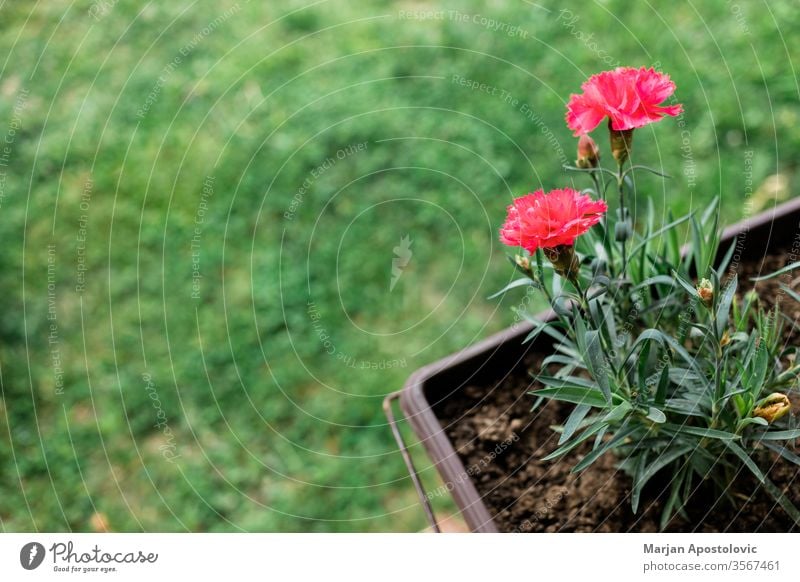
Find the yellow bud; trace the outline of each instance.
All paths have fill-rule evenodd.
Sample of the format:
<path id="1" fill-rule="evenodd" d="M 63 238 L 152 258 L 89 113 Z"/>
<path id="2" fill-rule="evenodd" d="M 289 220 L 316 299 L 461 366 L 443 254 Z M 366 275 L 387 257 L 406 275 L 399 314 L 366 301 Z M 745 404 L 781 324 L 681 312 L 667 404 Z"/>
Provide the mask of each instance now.
<path id="1" fill-rule="evenodd" d="M 699 297 L 704 304 L 709 308 L 713 304 L 714 290 L 712 283 L 707 278 L 702 279 L 697 287 L 697 292 Z"/>
<path id="2" fill-rule="evenodd" d="M 760 404 L 753 411 L 753 416 L 763 418 L 770 424 L 778 420 L 787 414 L 791 407 L 791 402 L 785 394 L 779 393 L 773 393 L 762 400 Z"/>
<path id="3" fill-rule="evenodd" d="M 526 271 L 530 271 L 530 262 L 528 258 L 520 255 L 515 255 L 515 261 L 518 266 L 522 269 Z"/>

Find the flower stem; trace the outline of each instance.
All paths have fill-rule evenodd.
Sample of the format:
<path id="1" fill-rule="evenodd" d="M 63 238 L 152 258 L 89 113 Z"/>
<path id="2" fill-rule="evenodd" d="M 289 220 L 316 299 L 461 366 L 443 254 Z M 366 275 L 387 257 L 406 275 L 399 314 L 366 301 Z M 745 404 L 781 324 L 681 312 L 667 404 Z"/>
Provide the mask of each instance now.
<path id="1" fill-rule="evenodd" d="M 627 215 L 625 203 L 625 196 L 624 179 L 625 175 L 623 171 L 624 164 L 624 160 L 618 163 L 617 182 L 619 197 L 619 207 L 620 219 L 624 224 L 627 220 Z M 627 276 L 627 235 L 621 242 L 621 248 L 622 264 L 621 275 L 623 279 Z"/>
<path id="2" fill-rule="evenodd" d="M 613 248 L 613 242 L 611 238 L 611 233 L 608 227 L 608 214 L 604 213 L 602 217 L 602 224 L 605 235 L 604 246 L 608 256 L 607 270 L 613 278 L 614 272 L 613 259 L 614 255 Z M 595 168 L 590 174 L 594 184 L 595 190 L 602 200 L 606 202 L 606 183 L 601 179 L 600 172 L 603 168 Z"/>

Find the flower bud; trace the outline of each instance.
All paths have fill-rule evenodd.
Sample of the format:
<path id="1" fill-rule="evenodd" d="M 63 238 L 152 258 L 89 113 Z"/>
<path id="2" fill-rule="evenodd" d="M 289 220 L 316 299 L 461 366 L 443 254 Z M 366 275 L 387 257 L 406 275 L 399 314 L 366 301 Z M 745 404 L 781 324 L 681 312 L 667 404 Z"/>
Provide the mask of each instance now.
<path id="1" fill-rule="evenodd" d="M 544 254 L 553 265 L 556 272 L 569 280 L 574 281 L 578 274 L 580 265 L 577 257 L 574 252 L 574 247 L 571 245 L 560 245 L 552 248 L 543 248 Z"/>
<path id="2" fill-rule="evenodd" d="M 753 416 L 763 418 L 770 424 L 778 420 L 788 413 L 791 407 L 791 402 L 785 394 L 779 393 L 773 393 L 762 400 L 760 404 L 753 411 Z"/>
<path id="3" fill-rule="evenodd" d="M 596 168 L 599 164 L 600 155 L 598 146 L 593 139 L 586 134 L 580 136 L 578 143 L 576 166 L 583 169 Z"/>
<path id="4" fill-rule="evenodd" d="M 703 304 L 710 308 L 713 304 L 714 292 L 713 284 L 707 278 L 703 278 L 697 287 L 697 293 Z"/>
<path id="5" fill-rule="evenodd" d="M 622 165 L 628 158 L 632 147 L 633 133 L 633 129 L 619 131 L 611 129 L 611 123 L 609 120 L 609 126 L 611 149 L 612 155 L 619 165 Z"/>
<path id="6" fill-rule="evenodd" d="M 729 330 L 725 330 L 720 341 L 720 346 L 723 347 L 727 346 L 730 343 L 731 339 L 730 335 L 728 331 Z"/>
<path id="7" fill-rule="evenodd" d="M 615 240 L 619 242 L 624 242 L 631 238 L 632 232 L 632 227 L 630 221 L 626 220 L 622 220 L 624 221 L 617 222 L 614 229 L 615 235 Z"/>
<path id="8" fill-rule="evenodd" d="M 516 263 L 522 270 L 526 271 L 530 271 L 530 260 L 526 257 L 519 255 L 515 255 L 514 259 Z"/>

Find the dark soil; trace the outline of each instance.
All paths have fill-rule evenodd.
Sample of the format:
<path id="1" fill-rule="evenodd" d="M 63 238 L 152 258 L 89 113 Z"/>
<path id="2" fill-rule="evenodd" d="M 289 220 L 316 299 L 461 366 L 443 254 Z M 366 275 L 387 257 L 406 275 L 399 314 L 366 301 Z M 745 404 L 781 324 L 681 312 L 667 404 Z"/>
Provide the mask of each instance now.
<path id="1" fill-rule="evenodd" d="M 768 275 L 791 263 L 797 262 L 800 258 L 798 251 L 786 250 L 777 253 L 768 255 L 761 261 L 757 263 L 744 263 L 738 268 L 740 288 L 745 291 L 755 288 L 762 302 L 771 309 L 778 303 L 782 312 L 795 323 L 800 324 L 800 304 L 780 286 L 786 287 L 800 295 L 800 271 L 794 271 L 768 280 L 755 283 L 750 282 L 749 278 Z M 784 328 L 784 334 L 787 344 L 800 345 L 800 335 L 793 327 L 787 323 Z"/>
<path id="2" fill-rule="evenodd" d="M 441 404 L 435 411 L 500 530 L 508 532 L 658 532 L 664 494 L 669 488 L 669 474 L 655 475 L 642 496 L 638 513 L 634 515 L 629 507 L 630 479 L 618 469 L 613 455 L 605 455 L 583 472 L 574 475 L 569 471 L 591 448 L 590 442 L 557 461 L 541 461 L 543 457 L 556 448 L 559 435 L 550 427 L 564 422 L 573 406 L 550 402 L 531 413 L 533 398 L 529 393 L 534 388 L 527 370 L 538 369 L 541 360 L 531 359 L 492 386 L 469 386 Z M 736 508 L 710 486 L 701 486 L 694 494 L 687 510 L 688 519 L 678 516 L 670 522 L 667 531 L 736 532 L 787 532 L 800 530 L 770 496 L 758 487 L 749 474 L 740 473 L 734 494 L 739 500 Z M 796 466 L 765 453 L 761 464 L 775 484 L 797 505 L 800 501 L 798 470 Z M 739 268 L 743 291 L 753 287 L 745 281 L 751 276 L 773 272 L 787 263 L 786 253 L 768 256 L 761 264 L 744 264 Z M 776 297 L 779 282 L 792 284 L 786 276 L 774 281 L 759 283 L 756 290 L 764 297 Z M 780 304 L 783 311 L 793 319 L 800 318 L 800 304 L 784 294 Z M 799 342 L 792 332 L 787 331 L 787 341 Z"/>

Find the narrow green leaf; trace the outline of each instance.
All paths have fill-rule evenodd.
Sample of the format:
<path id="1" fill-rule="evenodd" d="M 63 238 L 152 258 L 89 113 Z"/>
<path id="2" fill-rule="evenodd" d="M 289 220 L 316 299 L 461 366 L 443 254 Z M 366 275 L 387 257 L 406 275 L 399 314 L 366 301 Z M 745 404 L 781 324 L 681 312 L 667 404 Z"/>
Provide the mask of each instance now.
<path id="1" fill-rule="evenodd" d="M 572 450 L 608 426 L 601 422 L 597 422 L 589 427 L 579 436 L 570 442 L 561 446 L 551 453 L 545 456 L 542 460 L 551 460 L 559 457 Z"/>
<path id="2" fill-rule="evenodd" d="M 646 466 L 650 451 L 649 447 L 642 450 L 642 451 L 635 460 L 635 464 L 633 472 L 633 480 L 634 486 L 631 495 L 631 506 L 634 514 L 638 511 L 639 499 L 640 501 L 641 488 L 637 489 L 634 485 L 640 480 Z"/>
<path id="3" fill-rule="evenodd" d="M 701 278 L 706 276 L 708 271 L 708 266 L 703 255 L 704 253 L 704 241 L 703 232 L 699 223 L 693 215 L 690 222 L 691 228 L 692 247 L 691 251 L 693 255 L 697 277 Z"/>
<path id="4" fill-rule="evenodd" d="M 619 429 L 614 436 L 601 446 L 597 447 L 587 455 L 571 469 L 571 473 L 576 473 L 583 470 L 592 464 L 605 453 L 615 448 L 625 439 L 639 427 L 633 426 L 629 426 Z"/>
<path id="5" fill-rule="evenodd" d="M 663 407 L 666 399 L 666 395 L 667 389 L 669 382 L 669 370 L 668 366 L 664 366 L 662 370 L 657 389 L 655 397 L 655 402 L 656 406 Z"/>
<path id="6" fill-rule="evenodd" d="M 758 417 L 748 417 L 750 418 L 745 418 L 739 421 L 736 426 L 737 432 L 741 432 L 743 429 L 752 424 L 756 424 L 762 426 L 769 426 L 766 420 L 762 418 Z"/>
<path id="7" fill-rule="evenodd" d="M 668 285 L 674 287 L 676 283 L 675 278 L 665 275 L 657 275 L 646 279 L 634 287 L 633 286 L 632 291 L 636 291 L 650 286 L 657 285 Z"/>
<path id="8" fill-rule="evenodd" d="M 767 448 L 777 453 L 782 457 L 787 460 L 797 465 L 800 465 L 800 456 L 797 455 L 790 451 L 784 446 L 780 446 L 770 442 L 764 442 L 763 445 Z"/>
<path id="9" fill-rule="evenodd" d="M 602 419 L 603 422 L 610 423 L 615 423 L 621 420 L 629 413 L 632 408 L 630 402 L 624 401 L 611 409 Z"/>
<path id="10" fill-rule="evenodd" d="M 654 232 L 633 248 L 630 254 L 633 258 L 639 251 L 643 250 L 648 243 L 664 233 L 669 233 L 674 239 L 674 245 L 676 249 L 679 249 L 676 227 L 690 219 L 692 215 L 689 214 L 667 224 Z M 672 216 L 670 212 L 670 219 Z"/>
<path id="11" fill-rule="evenodd" d="M 738 240 L 738 237 L 734 237 L 733 241 L 728 250 L 721 261 L 717 265 L 718 272 L 723 273 L 727 269 L 733 255 L 735 251 Z"/>
<path id="12" fill-rule="evenodd" d="M 600 334 L 597 330 L 591 330 L 586 332 L 585 339 L 585 360 L 589 371 L 599 386 L 604 396 L 607 403 L 611 404 L 611 390 L 609 381 L 608 364 L 602 350 Z"/>
<path id="13" fill-rule="evenodd" d="M 641 491 L 650 479 L 661 470 L 669 465 L 678 458 L 691 452 L 693 448 L 692 446 L 682 446 L 665 452 L 658 455 L 652 464 L 648 465 L 634 482 L 632 492 L 632 504 L 634 513 L 637 511 L 639 498 Z"/>
<path id="14" fill-rule="evenodd" d="M 740 436 L 733 433 L 712 429 L 682 425 L 670 424 L 666 423 L 661 426 L 665 430 L 673 431 L 678 434 L 691 434 L 691 435 L 727 441 L 740 439 Z"/>
<path id="15" fill-rule="evenodd" d="M 800 525 L 800 513 L 794 505 L 781 491 L 778 487 L 773 484 L 759 468 L 749 455 L 737 444 L 729 441 L 725 441 L 725 445 L 736 455 L 759 481 L 764 487 L 790 516 L 796 524 Z"/>
<path id="16" fill-rule="evenodd" d="M 736 277 L 732 277 L 721 298 L 717 309 L 716 322 L 716 329 L 717 337 L 721 337 L 728 324 L 730 312 L 731 304 L 734 298 L 737 288 L 737 281 Z"/>
<path id="17" fill-rule="evenodd" d="M 654 407 L 649 407 L 648 413 L 646 418 L 656 423 L 661 424 L 666 423 L 666 415 L 660 410 Z"/>
<path id="18" fill-rule="evenodd" d="M 771 431 L 767 431 L 758 435 L 757 438 L 760 440 L 792 440 L 800 438 L 800 429 L 791 429 L 793 430 Z"/>
<path id="19" fill-rule="evenodd" d="M 531 394 L 554 400 L 569 402 L 576 404 L 583 404 L 604 409 L 608 405 L 602 393 L 598 390 L 593 390 L 578 386 L 565 385 L 561 387 L 551 387 L 534 390 Z"/>
<path id="20" fill-rule="evenodd" d="M 664 506 L 660 522 L 660 528 L 663 532 L 674 514 L 681 509 L 683 504 L 680 500 L 680 493 L 681 489 L 691 473 L 691 468 L 687 465 L 681 469 L 676 478 L 672 480 L 670 494 Z"/>
<path id="21" fill-rule="evenodd" d="M 532 286 L 538 289 L 541 287 L 537 282 L 527 277 L 523 277 L 515 280 L 510 283 L 504 287 L 499 291 L 489 296 L 487 299 L 493 299 L 502 295 L 508 291 L 515 288 L 525 286 Z"/>
<path id="22" fill-rule="evenodd" d="M 779 285 L 781 289 L 795 301 L 800 303 L 800 294 L 799 294 L 785 284 L 782 283 Z"/>
<path id="23" fill-rule="evenodd" d="M 587 389 L 598 391 L 598 388 L 595 382 L 586 378 L 575 376 L 552 376 L 544 374 L 534 375 L 534 379 L 549 387 L 560 387 L 568 385 L 581 387 Z"/>
<path id="24" fill-rule="evenodd" d="M 750 278 L 750 281 L 757 282 L 767 280 L 779 276 L 783 274 L 800 268 L 800 260 L 784 267 L 770 274 L 759 277 Z"/>
<path id="25" fill-rule="evenodd" d="M 650 348 L 651 344 L 647 342 L 639 353 L 637 369 L 637 385 L 640 392 L 645 393 L 648 391 L 647 386 L 647 381 L 649 370 Z"/>
<path id="26" fill-rule="evenodd" d="M 568 440 L 575 432 L 592 407 L 587 404 L 580 404 L 575 407 L 564 425 L 563 431 L 559 439 L 558 444 L 561 445 Z"/>
<path id="27" fill-rule="evenodd" d="M 677 271 L 673 270 L 672 275 L 677 282 L 684 288 L 689 295 L 693 298 L 697 297 L 697 290 L 694 285 L 689 282 L 682 277 Z"/>

